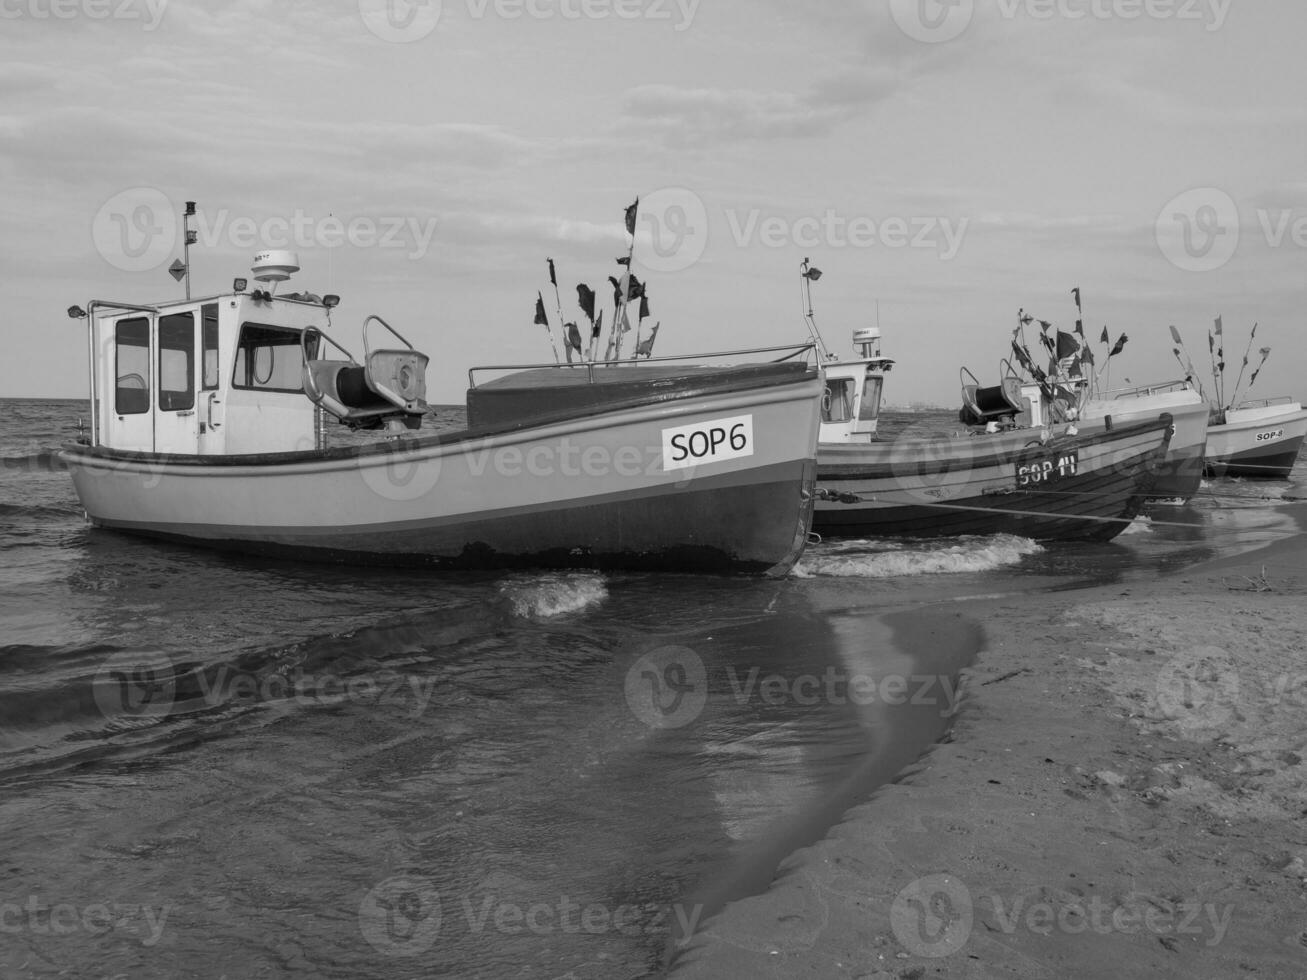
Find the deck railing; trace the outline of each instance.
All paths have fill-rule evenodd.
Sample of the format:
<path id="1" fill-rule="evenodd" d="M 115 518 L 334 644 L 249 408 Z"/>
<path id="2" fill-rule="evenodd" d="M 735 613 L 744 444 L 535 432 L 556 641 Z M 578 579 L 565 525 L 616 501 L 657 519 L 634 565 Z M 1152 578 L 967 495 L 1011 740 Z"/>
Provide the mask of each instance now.
<path id="1" fill-rule="evenodd" d="M 695 362 L 699 363 L 718 358 L 739 358 L 770 354 L 783 353 L 781 357 L 773 358 L 771 363 L 779 363 L 815 354 L 816 346 L 813 342 L 773 347 L 755 348 L 743 350 L 669 356 L 653 358 L 624 358 L 619 360 L 572 363 L 543 363 L 511 365 L 492 365 L 472 367 L 468 372 L 469 388 L 475 389 L 477 385 L 476 374 L 487 372 L 514 372 L 532 370 L 540 370 L 585 372 L 585 384 L 597 383 L 596 372 L 600 371 L 650 365 Z"/>

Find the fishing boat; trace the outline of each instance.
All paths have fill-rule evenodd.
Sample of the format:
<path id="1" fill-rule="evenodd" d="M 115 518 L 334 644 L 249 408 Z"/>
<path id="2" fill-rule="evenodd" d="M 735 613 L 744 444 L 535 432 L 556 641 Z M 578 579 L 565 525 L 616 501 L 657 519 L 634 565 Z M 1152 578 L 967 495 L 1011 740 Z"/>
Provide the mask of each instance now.
<path id="1" fill-rule="evenodd" d="M 1205 462 L 1207 472 L 1213 476 L 1233 476 L 1267 479 L 1285 479 L 1291 474 L 1307 434 L 1307 413 L 1299 402 L 1285 397 L 1241 404 L 1238 408 L 1214 412 L 1209 426 Z"/>
<path id="2" fill-rule="evenodd" d="M 820 351 L 827 378 L 818 449 L 818 490 L 813 530 L 824 536 L 867 537 L 931 537 L 1007 533 L 1040 540 L 1111 540 L 1140 514 L 1174 434 L 1173 418 L 1165 413 L 1121 425 L 1109 417 L 1084 432 L 1073 422 L 1056 424 L 1041 415 L 1041 391 L 1024 386 L 1009 367 L 999 385 L 984 388 L 968 370 L 962 369 L 963 429 L 908 432 L 892 440 L 879 438 L 878 421 L 885 374 L 896 362 L 882 355 L 880 326 L 853 333 L 854 358 L 840 358 L 827 350 L 812 314 L 811 284 L 822 275 L 805 260 L 801 268 L 810 336 Z"/>
<path id="3" fill-rule="evenodd" d="M 193 300 L 184 300 L 143 304 L 97 300 L 68 314 L 87 323 L 92 411 L 89 436 L 61 452 L 90 523 L 100 528 L 255 554 L 334 562 L 478 569 L 530 566 L 784 574 L 799 556 L 810 531 L 822 382 L 809 345 L 648 361 L 478 368 L 469 373 L 466 430 L 431 433 L 425 374 L 428 358 L 378 315 L 364 319 L 359 360 L 336 340 L 330 321 L 340 297 L 276 291 L 300 268 L 293 252 L 263 252 L 255 259 L 254 288 L 242 277 L 226 293 Z M 326 432 L 331 419 L 376 439 L 340 444 Z"/>
<path id="4" fill-rule="evenodd" d="M 818 453 L 818 496 L 813 529 L 823 536 L 884 537 L 931 537 L 1007 533 L 1039 540 L 1111 540 L 1139 516 L 1170 442 L 1174 426 L 1170 414 L 1118 426 L 1110 417 L 1101 428 L 1082 431 L 1074 424 L 1031 426 L 1018 424 L 1017 391 L 981 387 L 964 371 L 964 401 L 982 424 L 957 431 L 942 430 L 883 441 L 854 432 L 856 422 L 843 412 L 824 414 Z M 867 369 L 864 359 L 826 365 L 828 384 L 853 380 Z"/>
<path id="5" fill-rule="evenodd" d="M 1026 413 L 1020 417 L 1027 423 L 1074 423 L 1083 433 L 1105 432 L 1109 418 L 1117 426 L 1155 420 L 1161 412 L 1172 416 L 1174 430 L 1165 457 L 1160 463 L 1149 493 L 1150 500 L 1190 500 L 1201 487 L 1209 411 L 1206 398 L 1192 378 L 1113 388 L 1103 382 L 1110 374 L 1112 360 L 1124 350 L 1129 338 L 1123 333 L 1113 345 L 1105 327 L 1102 336 L 1106 371 L 1101 376 L 1083 326 L 1081 291 L 1073 289 L 1077 316 L 1075 331 L 1053 330 L 1053 324 L 1020 311 L 1011 344 L 1015 362 L 1003 360 L 1001 367 L 1005 380 L 1009 374 L 1017 376 Z M 1047 371 L 1039 366 L 1026 339 L 1025 329 L 1033 324 L 1039 326 L 1038 339 L 1049 356 Z"/>

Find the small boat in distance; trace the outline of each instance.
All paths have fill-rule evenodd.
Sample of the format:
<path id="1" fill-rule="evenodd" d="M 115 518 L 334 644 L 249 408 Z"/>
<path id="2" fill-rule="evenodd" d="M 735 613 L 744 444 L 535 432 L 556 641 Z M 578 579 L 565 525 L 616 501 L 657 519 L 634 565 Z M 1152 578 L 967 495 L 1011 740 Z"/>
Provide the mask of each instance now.
<path id="1" fill-rule="evenodd" d="M 299 267 L 294 253 L 266 252 L 256 258 L 253 289 L 241 278 L 223 295 L 149 304 L 96 301 L 68 312 L 89 325 L 91 424 L 89 437 L 61 452 L 90 523 L 103 528 L 246 553 L 335 562 L 484 570 L 519 566 L 785 574 L 800 555 L 810 527 L 822 382 L 807 345 L 687 358 L 473 370 L 468 394 L 469 428 L 426 435 L 426 358 L 378 316 L 363 322 L 363 359 L 357 360 L 332 337 L 331 316 L 339 297 L 275 292 Z M 383 438 L 361 445 L 331 446 L 324 431 L 328 415 L 352 429 L 378 431 Z"/>
<path id="2" fill-rule="evenodd" d="M 1209 426 L 1205 463 L 1208 474 L 1216 477 L 1231 476 L 1264 479 L 1285 479 L 1291 474 L 1307 435 L 1307 413 L 1299 402 L 1285 397 L 1242 404 L 1237 408 L 1214 412 Z"/>
<path id="3" fill-rule="evenodd" d="M 880 354 L 880 327 L 854 332 L 855 358 L 841 359 L 827 351 L 812 314 L 811 283 L 822 275 L 805 261 L 802 270 L 809 330 L 825 364 L 826 386 L 817 458 L 818 488 L 813 530 L 826 537 L 932 537 L 1007 533 L 1040 540 L 1109 540 L 1122 532 L 1141 512 L 1175 429 L 1168 413 L 1120 426 L 1108 418 L 1091 432 L 1029 416 L 1039 410 L 1037 392 L 1033 406 L 1010 371 L 999 386 L 985 389 L 963 368 L 962 415 L 970 423 L 960 430 L 911 428 L 894 439 L 880 440 L 877 427 L 884 376 L 896 363 Z"/>

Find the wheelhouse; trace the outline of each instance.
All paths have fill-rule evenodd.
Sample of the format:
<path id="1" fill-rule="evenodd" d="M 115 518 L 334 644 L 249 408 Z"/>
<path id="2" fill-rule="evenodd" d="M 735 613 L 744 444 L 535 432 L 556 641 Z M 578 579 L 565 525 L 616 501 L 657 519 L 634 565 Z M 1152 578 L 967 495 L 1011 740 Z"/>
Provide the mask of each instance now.
<path id="1" fill-rule="evenodd" d="M 880 356 L 880 331 L 876 327 L 854 332 L 854 349 L 862 356 L 857 359 L 831 362 L 824 366 L 826 386 L 822 405 L 820 443 L 852 443 L 872 441 L 876 435 L 883 390 L 884 374 L 893 368 L 895 360 Z"/>
<path id="2" fill-rule="evenodd" d="M 69 316 L 88 319 L 91 420 L 90 445 L 108 450 L 186 456 L 248 456 L 324 449 L 324 411 L 352 428 L 417 429 L 425 412 L 425 358 L 377 316 L 364 321 L 364 361 L 361 365 L 329 335 L 330 317 L 339 297 L 297 293 L 278 296 L 268 289 L 248 290 L 241 278 L 229 294 L 150 306 L 95 300 L 86 309 L 70 307 Z M 293 253 L 271 252 L 256 256 L 255 281 L 276 285 L 299 268 Z M 372 351 L 368 345 L 368 327 L 375 321 L 403 344 L 403 348 Z M 328 346 L 344 357 L 325 359 Z"/>

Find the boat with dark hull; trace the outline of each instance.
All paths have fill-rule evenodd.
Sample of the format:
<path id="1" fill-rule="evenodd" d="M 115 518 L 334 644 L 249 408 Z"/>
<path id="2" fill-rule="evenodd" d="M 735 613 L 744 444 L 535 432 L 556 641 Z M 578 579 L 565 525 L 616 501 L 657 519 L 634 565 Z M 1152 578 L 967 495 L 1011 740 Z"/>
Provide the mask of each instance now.
<path id="1" fill-rule="evenodd" d="M 861 445 L 820 444 L 818 459 L 818 500 L 813 529 L 824 536 L 867 537 L 931 537 L 1007 533 L 1039 540 L 1111 540 L 1140 514 L 1172 436 L 1172 419 L 1164 414 L 1153 420 L 1083 434 L 1071 426 L 1042 430 L 1020 429 L 991 433 L 942 433 Z"/>
<path id="2" fill-rule="evenodd" d="M 299 265 L 289 253 L 267 253 L 256 259 L 255 280 L 273 287 L 249 290 L 243 279 L 219 297 L 145 305 L 98 301 L 68 312 L 89 322 L 92 417 L 90 437 L 60 453 L 91 523 L 97 527 L 235 551 L 322 561 L 469 569 L 534 566 L 785 574 L 801 553 L 810 527 L 822 382 L 806 346 L 694 358 L 601 364 L 555 365 L 527 370 L 489 369 L 498 377 L 470 382 L 468 429 L 424 435 L 426 358 L 379 317 L 364 321 L 364 357 L 357 361 L 331 338 L 330 317 L 338 297 L 272 293 Z M 381 438 L 361 445 L 331 446 L 324 428 L 328 417 Z M 388 346 L 372 347 L 379 332 Z"/>
<path id="3" fill-rule="evenodd" d="M 1083 428 L 1068 418 L 1052 419 L 1049 401 L 1060 392 L 1049 384 L 1026 383 L 1006 364 L 999 385 L 984 388 L 966 368 L 961 371 L 962 428 L 911 428 L 894 439 L 880 439 L 878 421 L 885 374 L 896 362 L 882 355 L 880 327 L 860 329 L 853 334 L 854 358 L 840 358 L 828 352 L 812 315 L 811 284 L 822 276 L 805 260 L 801 268 L 807 325 L 825 368 L 826 386 L 818 450 L 818 485 L 813 527 L 819 535 L 847 537 L 935 537 L 1007 533 L 1040 540 L 1109 540 L 1123 531 L 1141 512 L 1163 467 L 1175 432 L 1174 417 L 1164 412 L 1122 425 L 1109 415 Z"/>
<path id="4" fill-rule="evenodd" d="M 1208 428 L 1208 438 L 1204 463 L 1208 475 L 1266 479 L 1286 479 L 1296 463 L 1307 434 L 1307 414 L 1300 403 L 1286 397 L 1243 404 L 1236 408 L 1214 413 Z"/>

